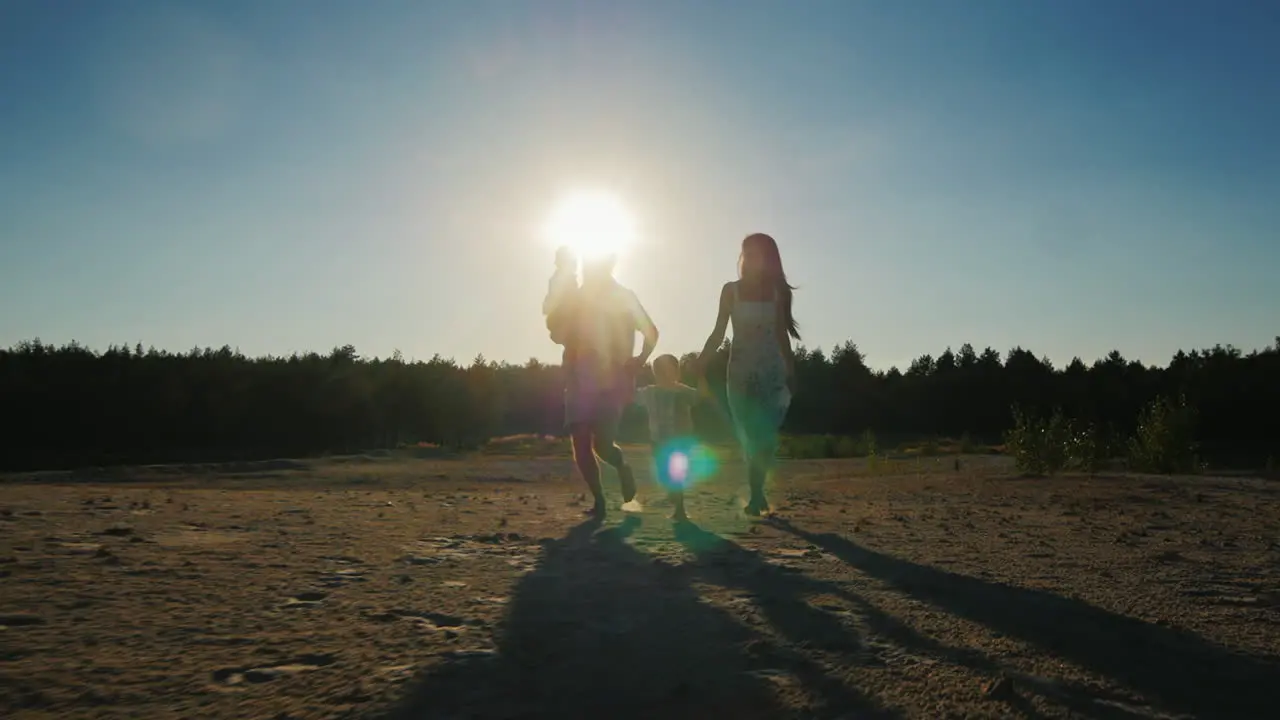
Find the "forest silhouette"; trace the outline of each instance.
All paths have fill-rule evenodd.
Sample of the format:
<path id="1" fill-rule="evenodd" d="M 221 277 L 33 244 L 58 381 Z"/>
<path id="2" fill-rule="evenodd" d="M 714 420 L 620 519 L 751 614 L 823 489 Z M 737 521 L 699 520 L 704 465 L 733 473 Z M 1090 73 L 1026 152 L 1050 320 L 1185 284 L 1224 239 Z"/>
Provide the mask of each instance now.
<path id="1" fill-rule="evenodd" d="M 0 470 L 17 471 L 131 464 L 235 461 L 357 452 L 424 444 L 475 449 L 494 437 L 528 433 L 563 434 L 562 369 L 533 360 L 521 366 L 478 358 L 465 365 L 442 357 L 408 363 L 397 353 L 389 358 L 362 358 L 352 346 L 285 357 L 247 357 L 228 347 L 177 353 L 122 344 L 99 352 L 74 343 L 56 347 L 34 339 L 0 351 L 0 396 L 8 428 L 0 437 Z M 1144 409 L 1156 400 L 1178 398 L 1195 411 L 1195 443 L 1201 460 L 1219 466 L 1258 468 L 1273 464 L 1280 451 L 1274 411 L 1280 403 L 1280 339 L 1273 346 L 1246 354 L 1231 346 L 1177 353 L 1164 368 L 1127 360 L 1116 350 L 1089 365 L 1077 358 L 1059 369 L 1022 347 L 1005 353 L 966 346 L 915 359 L 906 370 L 873 371 L 856 345 L 848 342 L 830 351 L 800 349 L 797 354 L 798 392 L 784 426 L 785 434 L 852 438 L 871 433 L 884 441 L 965 436 L 976 442 L 997 443 L 1013 425 L 1016 412 L 1044 416 L 1056 410 L 1118 439 L 1133 433 Z M 695 424 L 708 441 L 731 438 L 723 413 L 709 403 L 696 411 Z M 624 421 L 622 440 L 645 440 L 644 411 L 630 407 Z M 709 370 L 712 387 L 722 394 L 727 345 L 717 355 Z"/>

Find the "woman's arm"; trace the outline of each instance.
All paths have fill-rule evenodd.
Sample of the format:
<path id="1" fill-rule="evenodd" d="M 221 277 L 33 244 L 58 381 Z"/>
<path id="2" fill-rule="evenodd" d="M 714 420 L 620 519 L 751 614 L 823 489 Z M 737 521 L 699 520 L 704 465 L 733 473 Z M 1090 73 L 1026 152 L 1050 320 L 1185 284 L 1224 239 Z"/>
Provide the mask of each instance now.
<path id="1" fill-rule="evenodd" d="M 715 325 L 705 344 L 697 361 L 700 376 L 705 376 L 706 365 L 712 355 L 716 352 L 723 342 L 732 310 L 733 298 L 733 283 L 726 283 L 722 288 L 719 304 L 718 314 Z"/>

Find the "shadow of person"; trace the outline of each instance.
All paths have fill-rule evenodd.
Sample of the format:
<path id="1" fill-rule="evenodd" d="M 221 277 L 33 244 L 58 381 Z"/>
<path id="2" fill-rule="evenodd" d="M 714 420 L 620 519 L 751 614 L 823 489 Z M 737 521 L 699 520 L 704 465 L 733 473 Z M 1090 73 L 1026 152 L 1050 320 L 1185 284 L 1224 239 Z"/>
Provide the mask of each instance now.
<path id="1" fill-rule="evenodd" d="M 1217 719 L 1270 717 L 1280 703 L 1280 665 L 1272 660 L 1244 656 L 1215 645 L 1192 633 L 1166 628 L 1104 610 L 1083 601 L 1065 598 L 1045 591 L 1019 588 L 921 565 L 865 548 L 837 534 L 809 532 L 782 519 L 772 524 L 795 535 L 839 558 L 842 562 L 918 600 L 1036 646 L 1049 653 L 1118 682 L 1170 711 Z"/>
<path id="2" fill-rule="evenodd" d="M 683 570 L 632 548 L 625 540 L 640 521 L 630 518 L 618 526 L 601 530 L 597 520 L 577 525 L 562 539 L 546 543 L 538 567 L 519 581 L 511 597 L 509 613 L 498 633 L 498 652 L 487 657 L 455 660 L 437 665 L 415 682 L 399 705 L 381 716 L 387 720 L 423 720 L 439 718 L 684 718 L 704 720 L 708 717 L 763 718 L 788 717 L 765 679 L 752 673 L 741 649 L 755 634 L 723 612 L 701 602 Z"/>
<path id="3" fill-rule="evenodd" d="M 812 658 L 794 648 L 833 654 L 855 662 L 862 653 L 862 640 L 855 628 L 841 620 L 840 609 L 816 606 L 810 603 L 809 596 L 822 594 L 848 597 L 848 593 L 829 583 L 811 578 L 767 562 L 756 552 L 748 550 L 728 539 L 687 521 L 675 525 L 675 538 L 696 557 L 696 579 L 715 585 L 744 591 L 750 596 L 770 626 L 785 640 L 787 647 L 772 649 L 772 656 L 762 659 L 794 674 L 821 706 L 814 712 L 839 716 L 852 712 L 861 718 L 889 718 L 901 715 L 880 707 L 872 700 L 831 675 Z"/>

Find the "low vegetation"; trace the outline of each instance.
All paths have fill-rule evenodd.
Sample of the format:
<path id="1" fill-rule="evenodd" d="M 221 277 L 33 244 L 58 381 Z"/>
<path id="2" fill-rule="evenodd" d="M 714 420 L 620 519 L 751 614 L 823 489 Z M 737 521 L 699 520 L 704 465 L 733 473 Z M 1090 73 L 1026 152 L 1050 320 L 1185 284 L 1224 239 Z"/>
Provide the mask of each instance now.
<path id="1" fill-rule="evenodd" d="M 1130 470 L 1149 473 L 1188 474 L 1200 470 L 1194 431 L 1196 412 L 1182 397 L 1177 400 L 1163 397 L 1152 401 L 1140 412 L 1134 434 L 1121 442 L 1113 431 L 1100 430 L 1092 421 L 1066 417 L 1059 408 L 1045 418 L 1023 412 L 1018 407 L 1013 408 L 1014 427 L 1005 435 L 1005 447 L 1020 471 L 1033 475 L 1048 475 L 1067 470 L 1095 472 L 1113 463 L 1123 462 Z"/>
<path id="2" fill-rule="evenodd" d="M 180 353 L 122 345 L 96 351 L 74 343 L 59 347 L 34 340 L 0 351 L 0 405 L 8 422 L 0 440 L 0 471 L 130 464 L 233 461 L 360 452 L 407 446 L 438 447 L 423 453 L 483 448 L 493 437 L 562 435 L 562 369 L 535 361 L 515 366 L 478 357 L 466 364 L 447 359 L 365 358 L 349 345 L 329 352 L 250 358 L 229 347 Z M 1159 472 L 1180 472 L 1204 462 L 1263 469 L 1269 458 L 1280 457 L 1280 435 L 1268 421 L 1280 401 L 1280 337 L 1275 346 L 1247 354 L 1229 346 L 1176 354 L 1166 367 L 1154 367 L 1111 353 L 1088 366 L 1077 358 L 1060 369 L 1026 349 L 976 351 L 969 345 L 916 359 L 905 369 L 871 370 L 857 346 L 849 342 L 829 352 L 800 348 L 797 356 L 798 392 L 786 421 L 782 452 L 793 457 L 876 457 L 897 453 L 924 455 L 985 451 L 985 442 L 1008 436 L 1008 449 L 1029 472 L 1049 473 L 1069 468 L 1095 469 L 1116 458 Z M 721 400 L 702 404 L 694 413 L 699 435 L 710 442 L 732 442 L 722 398 L 727 347 L 716 356 L 709 374 Z M 643 410 L 631 408 L 623 420 L 622 439 L 640 443 L 647 436 Z"/>

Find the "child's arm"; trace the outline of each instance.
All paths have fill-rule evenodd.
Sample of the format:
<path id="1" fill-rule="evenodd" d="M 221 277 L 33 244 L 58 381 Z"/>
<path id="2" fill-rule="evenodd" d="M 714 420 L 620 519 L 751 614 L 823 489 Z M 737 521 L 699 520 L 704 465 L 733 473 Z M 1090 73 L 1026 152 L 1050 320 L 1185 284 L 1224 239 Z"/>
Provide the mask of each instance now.
<path id="1" fill-rule="evenodd" d="M 690 398 L 693 402 L 697 402 L 703 395 L 696 389 L 682 383 L 677 383 L 675 387 L 681 394 Z"/>
<path id="2" fill-rule="evenodd" d="M 637 389 L 633 396 L 633 403 L 639 405 L 648 409 L 648 398 L 651 393 L 651 388 L 654 386 L 645 386 Z"/>

